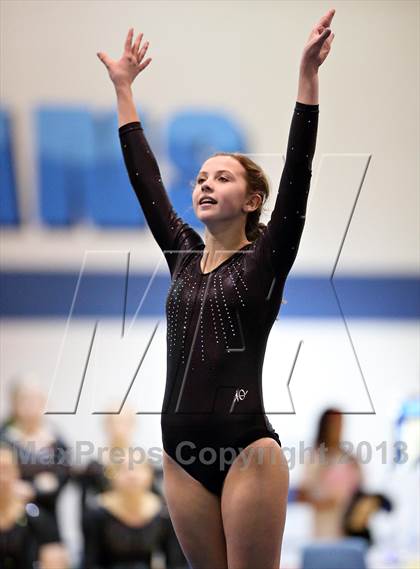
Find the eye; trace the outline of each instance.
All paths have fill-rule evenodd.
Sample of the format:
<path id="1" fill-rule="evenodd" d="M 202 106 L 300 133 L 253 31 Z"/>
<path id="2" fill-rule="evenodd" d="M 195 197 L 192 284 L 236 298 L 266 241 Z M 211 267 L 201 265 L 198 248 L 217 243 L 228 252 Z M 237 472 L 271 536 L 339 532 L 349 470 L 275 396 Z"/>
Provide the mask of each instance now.
<path id="1" fill-rule="evenodd" d="M 221 176 L 218 178 L 226 182 L 227 182 L 230 180 L 223 176 Z M 198 178 L 197 180 L 197 184 L 203 183 L 202 182 L 206 179 L 201 178 Z"/>

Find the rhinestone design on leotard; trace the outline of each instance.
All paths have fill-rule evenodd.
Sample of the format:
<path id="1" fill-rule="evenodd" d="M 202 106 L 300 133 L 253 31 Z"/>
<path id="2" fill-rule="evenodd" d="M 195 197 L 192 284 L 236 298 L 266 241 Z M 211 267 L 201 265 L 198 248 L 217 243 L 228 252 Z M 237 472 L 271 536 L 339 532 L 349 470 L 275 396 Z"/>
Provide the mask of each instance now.
<path id="1" fill-rule="evenodd" d="M 174 209 L 165 190 L 157 163 L 147 143 L 141 124 L 136 121 L 120 128 L 123 154 L 131 182 L 157 244 L 164 253 L 171 274 L 171 284 L 166 301 L 167 323 L 167 376 L 161 418 L 163 448 L 174 457 L 177 443 L 188 440 L 205 445 L 216 436 L 217 442 L 226 447 L 232 443 L 245 444 L 261 436 L 275 436 L 273 430 L 265 420 L 261 392 L 262 368 L 267 337 L 282 303 L 283 287 L 297 253 L 304 223 L 316 137 L 318 106 L 296 103 L 287 148 L 287 154 L 273 212 L 265 231 L 243 255 L 236 254 L 209 273 L 203 273 L 199 264 L 205 245 L 202 238 Z M 229 413 L 233 397 L 239 387 L 249 394 L 237 403 L 233 411 Z M 191 475 L 197 475 L 192 466 Z M 213 408 L 219 413 L 214 416 Z"/>
<path id="2" fill-rule="evenodd" d="M 191 320 L 196 312 L 199 316 L 199 332 L 197 340 L 200 350 L 201 361 L 206 362 L 206 343 L 211 340 L 208 335 L 213 335 L 217 345 L 221 342 L 225 350 L 231 350 L 230 340 L 239 336 L 238 324 L 236 316 L 231 303 L 239 302 L 241 308 L 247 308 L 246 296 L 248 289 L 243 273 L 244 259 L 235 260 L 231 259 L 227 264 L 208 273 L 201 273 L 202 281 L 195 304 L 191 302 L 197 282 L 197 278 L 190 273 L 191 268 L 184 270 L 172 283 L 168 293 L 167 302 L 167 328 L 168 354 L 170 358 L 179 356 L 182 364 L 186 362 L 191 346 L 185 343 L 186 336 L 191 332 L 190 327 L 195 325 Z M 224 287 L 225 274 L 229 275 L 229 282 L 233 284 L 234 298 L 228 300 Z M 179 353 L 174 352 L 175 346 L 179 346 Z M 210 322 L 211 326 L 206 327 L 204 322 Z"/>

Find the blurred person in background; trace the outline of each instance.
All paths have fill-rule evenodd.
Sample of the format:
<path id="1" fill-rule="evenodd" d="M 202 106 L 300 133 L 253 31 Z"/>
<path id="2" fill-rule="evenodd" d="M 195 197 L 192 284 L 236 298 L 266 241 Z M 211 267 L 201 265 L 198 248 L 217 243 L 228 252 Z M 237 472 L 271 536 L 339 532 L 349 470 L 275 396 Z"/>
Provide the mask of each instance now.
<path id="1" fill-rule="evenodd" d="M 382 493 L 368 493 L 364 492 L 359 488 L 352 497 L 343 517 L 343 532 L 346 536 L 353 537 L 360 537 L 366 540 L 369 547 L 375 542 L 370 527 L 370 522 L 373 515 L 382 510 L 389 512 L 393 511 L 393 505 L 390 499 Z"/>
<path id="2" fill-rule="evenodd" d="M 304 472 L 297 490 L 296 500 L 312 505 L 313 511 L 313 526 L 312 533 L 314 538 L 339 538 L 344 536 L 343 525 L 343 518 L 355 493 L 360 487 L 362 483 L 362 472 L 357 458 L 341 448 L 343 416 L 340 410 L 333 408 L 328 408 L 321 414 L 311 455 L 305 455 Z"/>
<path id="3" fill-rule="evenodd" d="M 56 526 L 52 521 L 52 517 L 40 507 L 30 501 L 32 492 L 27 482 L 20 479 L 18 463 L 15 451 L 6 442 L 0 442 L 0 568 L 5 569 L 34 569 L 39 561 L 38 569 L 69 569 L 69 556 L 64 546 L 60 541 Z"/>
<path id="4" fill-rule="evenodd" d="M 109 411 L 105 416 L 103 424 L 106 436 L 106 445 L 101 454 L 100 459 L 92 458 L 86 466 L 73 465 L 71 472 L 72 479 L 81 487 L 81 509 L 82 517 L 89 496 L 104 492 L 110 489 L 111 485 L 108 473 L 113 461 L 112 456 L 113 449 L 120 449 L 126 453 L 133 445 L 133 439 L 135 431 L 137 414 L 135 410 L 125 405 L 121 412 L 117 413 L 112 412 L 110 406 Z M 153 485 L 152 490 L 161 495 L 161 491 L 159 485 L 153 476 Z M 155 472 L 161 473 L 157 468 Z"/>
<path id="5" fill-rule="evenodd" d="M 99 569 L 151 569 L 156 555 L 162 553 L 165 557 L 165 569 L 188 569 L 187 562 L 180 547 L 165 504 L 161 497 L 151 490 L 154 472 L 153 468 L 149 462 L 133 463 L 126 456 L 108 466 L 111 488 L 104 493 L 88 496 L 83 515 L 84 555 L 80 568 Z"/>
<path id="6" fill-rule="evenodd" d="M 68 448 L 61 435 L 57 432 L 56 428 L 47 421 L 44 412 L 46 401 L 45 393 L 34 374 L 27 374 L 22 376 L 18 376 L 12 384 L 11 399 L 11 415 L 0 427 L 0 441 L 8 442 L 16 452 L 22 477 L 28 484 L 32 491 L 31 501 L 48 514 L 60 535 L 57 517 L 57 500 L 69 477 L 70 466 L 67 454 Z"/>

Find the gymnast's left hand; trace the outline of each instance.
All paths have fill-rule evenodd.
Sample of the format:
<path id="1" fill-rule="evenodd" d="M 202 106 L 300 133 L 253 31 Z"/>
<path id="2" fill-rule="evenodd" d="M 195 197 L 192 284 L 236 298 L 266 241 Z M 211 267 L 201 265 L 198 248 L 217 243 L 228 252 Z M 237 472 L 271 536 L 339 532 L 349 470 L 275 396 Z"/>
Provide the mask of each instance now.
<path id="1" fill-rule="evenodd" d="M 301 69 L 306 72 L 317 72 L 319 67 L 324 61 L 330 51 L 332 42 L 335 34 L 331 30 L 330 26 L 335 13 L 335 9 L 330 9 L 316 24 L 311 31 L 303 51 L 301 63 Z"/>

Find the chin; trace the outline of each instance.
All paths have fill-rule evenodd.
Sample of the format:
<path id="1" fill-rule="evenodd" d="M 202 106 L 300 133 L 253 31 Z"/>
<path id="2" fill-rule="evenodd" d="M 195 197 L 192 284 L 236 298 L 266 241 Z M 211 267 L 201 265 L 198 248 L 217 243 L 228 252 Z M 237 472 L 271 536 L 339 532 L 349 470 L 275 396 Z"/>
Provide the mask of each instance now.
<path id="1" fill-rule="evenodd" d="M 210 215 L 206 212 L 201 212 L 197 214 L 196 215 L 196 216 L 199 220 L 204 222 L 205 220 L 210 219 L 214 219 L 214 216 L 210 214 Z"/>

